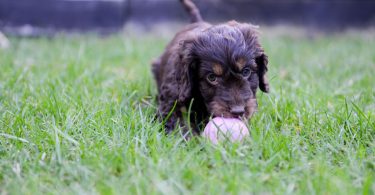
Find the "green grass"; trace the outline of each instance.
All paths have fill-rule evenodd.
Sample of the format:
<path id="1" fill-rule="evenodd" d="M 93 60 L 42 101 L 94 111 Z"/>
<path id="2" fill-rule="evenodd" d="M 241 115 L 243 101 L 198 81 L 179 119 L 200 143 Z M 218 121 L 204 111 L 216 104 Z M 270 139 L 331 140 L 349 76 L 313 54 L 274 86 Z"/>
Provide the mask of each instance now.
<path id="1" fill-rule="evenodd" d="M 375 38 L 372 32 L 355 32 L 340 34 L 305 36 L 290 32 L 278 33 L 273 29 L 265 29 L 262 42 L 269 57 L 269 75 L 272 93 L 268 94 L 259 93 L 259 111 L 250 121 L 251 137 L 241 144 L 226 144 L 214 146 L 199 138 L 186 142 L 178 136 L 165 136 L 160 130 L 161 124 L 152 121 L 157 107 L 153 99 L 157 91 L 150 72 L 150 61 L 161 53 L 169 38 L 152 35 L 138 36 L 126 36 L 119 34 L 104 38 L 90 35 L 27 39 L 11 38 L 12 48 L 0 52 L 0 194 L 189 194 L 246 194 L 251 193 L 282 194 L 375 194 Z"/>

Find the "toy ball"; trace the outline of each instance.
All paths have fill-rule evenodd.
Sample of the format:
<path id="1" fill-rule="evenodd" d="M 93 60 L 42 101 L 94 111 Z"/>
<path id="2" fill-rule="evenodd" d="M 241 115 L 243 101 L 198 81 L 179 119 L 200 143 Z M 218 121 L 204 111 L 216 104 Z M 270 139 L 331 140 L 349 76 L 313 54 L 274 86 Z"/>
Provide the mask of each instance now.
<path id="1" fill-rule="evenodd" d="M 215 117 L 207 124 L 202 134 L 203 137 L 205 137 L 211 141 L 213 143 L 218 145 L 219 141 L 226 140 L 230 140 L 231 142 L 240 141 L 245 137 L 249 135 L 249 131 L 245 124 L 240 119 L 232 118 Z"/>

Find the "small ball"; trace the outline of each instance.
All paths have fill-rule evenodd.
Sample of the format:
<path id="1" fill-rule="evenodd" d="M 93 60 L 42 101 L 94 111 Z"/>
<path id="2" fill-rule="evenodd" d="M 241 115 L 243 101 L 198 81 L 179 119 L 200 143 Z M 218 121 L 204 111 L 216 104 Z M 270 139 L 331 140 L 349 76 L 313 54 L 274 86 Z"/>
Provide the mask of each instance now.
<path id="1" fill-rule="evenodd" d="M 212 143 L 217 144 L 222 140 L 230 140 L 231 142 L 240 141 L 245 137 L 249 135 L 249 131 L 246 125 L 240 119 L 232 118 L 215 117 L 207 124 L 202 134 L 202 136 L 208 138 Z"/>

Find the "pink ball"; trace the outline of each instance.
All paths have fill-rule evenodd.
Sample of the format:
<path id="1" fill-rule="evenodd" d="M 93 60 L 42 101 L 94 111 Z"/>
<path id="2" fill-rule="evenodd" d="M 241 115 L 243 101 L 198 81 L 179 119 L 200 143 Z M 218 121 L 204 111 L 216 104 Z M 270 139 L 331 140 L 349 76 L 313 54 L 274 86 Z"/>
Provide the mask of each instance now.
<path id="1" fill-rule="evenodd" d="M 202 135 L 204 137 L 208 138 L 212 143 L 217 144 L 222 140 L 229 140 L 233 142 L 237 141 L 241 141 L 244 137 L 249 135 L 249 131 L 245 124 L 239 119 L 233 118 L 214 117 L 208 124 L 207 124 Z"/>

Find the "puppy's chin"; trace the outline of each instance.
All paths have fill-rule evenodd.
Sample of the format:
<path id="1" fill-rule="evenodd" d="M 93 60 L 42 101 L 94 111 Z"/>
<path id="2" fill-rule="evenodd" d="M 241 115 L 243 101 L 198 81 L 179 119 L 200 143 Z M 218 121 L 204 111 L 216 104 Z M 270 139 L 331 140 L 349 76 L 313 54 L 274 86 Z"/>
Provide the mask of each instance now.
<path id="1" fill-rule="evenodd" d="M 241 116 L 230 114 L 232 113 L 225 112 L 227 113 L 214 113 L 211 115 L 213 118 L 217 117 L 230 118 L 234 118 L 239 119 L 244 121 L 248 119 L 250 117 L 245 114 Z"/>
<path id="2" fill-rule="evenodd" d="M 235 116 L 229 113 L 213 113 L 212 116 L 213 118 L 217 117 L 230 118 L 235 118 L 242 119 L 242 117 L 240 116 Z"/>

